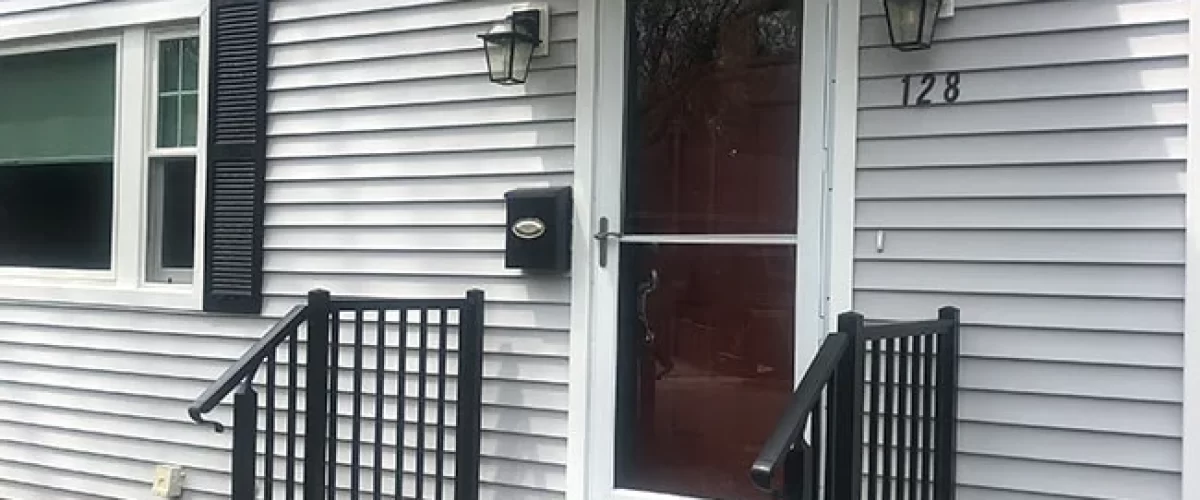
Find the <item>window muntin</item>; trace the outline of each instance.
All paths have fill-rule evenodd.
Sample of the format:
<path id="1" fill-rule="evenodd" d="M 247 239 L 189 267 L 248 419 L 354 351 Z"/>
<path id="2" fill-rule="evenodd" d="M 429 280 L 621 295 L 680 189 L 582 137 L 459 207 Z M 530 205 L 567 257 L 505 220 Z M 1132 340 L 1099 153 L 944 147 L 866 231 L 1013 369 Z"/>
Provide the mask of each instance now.
<path id="1" fill-rule="evenodd" d="M 156 93 L 158 97 L 157 136 L 157 148 L 196 147 L 196 127 L 198 122 L 199 66 L 199 37 L 189 37 L 162 40 L 158 42 L 158 84 Z"/>

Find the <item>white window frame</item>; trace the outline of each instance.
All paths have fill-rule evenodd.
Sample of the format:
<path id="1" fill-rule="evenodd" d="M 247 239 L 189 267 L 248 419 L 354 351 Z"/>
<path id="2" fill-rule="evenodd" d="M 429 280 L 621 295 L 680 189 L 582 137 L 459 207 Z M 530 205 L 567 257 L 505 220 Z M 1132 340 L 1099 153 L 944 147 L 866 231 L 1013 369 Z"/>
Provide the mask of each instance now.
<path id="1" fill-rule="evenodd" d="M 159 44 L 165 41 L 199 37 L 199 26 L 191 26 L 152 30 L 147 34 L 148 80 L 145 150 L 147 209 L 145 246 L 146 264 L 143 279 L 148 283 L 191 287 L 193 283 L 200 283 L 199 277 L 195 275 L 195 268 L 166 268 L 161 265 L 162 235 L 157 223 L 163 206 L 157 195 L 163 191 L 162 177 L 152 177 L 149 172 L 155 160 L 176 158 L 195 158 L 198 175 L 202 166 L 199 162 L 201 131 L 198 123 L 196 145 L 188 147 L 162 148 L 157 145 L 159 133 L 159 112 L 158 105 L 160 100 L 159 77 L 161 66 Z M 199 73 L 198 67 L 198 116 L 205 104 L 199 97 L 206 83 L 204 73 Z M 194 261 L 198 261 L 201 254 L 198 249 L 193 249 Z M 203 193 L 197 192 L 197 201 Z M 197 219 L 196 228 L 201 220 Z"/>
<path id="2" fill-rule="evenodd" d="M 108 270 L 95 271 L 20 267 L 0 267 L 0 301 L 38 301 L 195 310 L 202 307 L 204 184 L 204 176 L 207 113 L 208 17 L 204 2 L 193 0 L 156 0 L 143 11 L 122 13 L 124 8 L 118 3 L 91 6 L 96 15 L 90 18 L 79 15 L 47 19 L 44 24 L 33 18 L 42 14 L 31 14 L 26 28 L 41 27 L 35 31 L 25 29 L 0 35 L 0 56 L 35 53 L 82 47 L 114 44 L 117 50 L 117 89 L 114 134 L 114 160 L 112 264 Z M 158 96 L 152 91 L 157 82 L 157 41 L 169 35 L 200 36 L 200 48 L 197 147 L 187 149 L 195 154 L 197 163 L 195 239 L 195 266 L 190 271 L 191 283 L 157 283 L 149 280 L 150 220 L 149 185 L 151 133 L 155 128 L 153 109 Z"/>
<path id="3" fill-rule="evenodd" d="M 10 47 L 0 46 L 0 58 L 4 57 L 42 53 L 64 50 L 109 46 L 115 47 L 117 82 L 119 86 L 122 77 L 120 64 L 123 39 L 118 35 L 107 35 L 73 39 L 51 41 L 43 43 Z M 33 279 L 54 279 L 66 281 L 83 281 L 110 280 L 116 278 L 113 269 L 103 270 L 84 270 L 5 266 L 0 266 L 0 283 Z M 114 144 L 113 159 L 114 195 L 118 183 L 120 164 L 119 144 L 120 132 L 120 91 L 115 102 Z M 117 237 L 111 240 L 111 253 L 115 255 L 117 251 Z M 115 196 L 113 229 L 116 230 Z"/>

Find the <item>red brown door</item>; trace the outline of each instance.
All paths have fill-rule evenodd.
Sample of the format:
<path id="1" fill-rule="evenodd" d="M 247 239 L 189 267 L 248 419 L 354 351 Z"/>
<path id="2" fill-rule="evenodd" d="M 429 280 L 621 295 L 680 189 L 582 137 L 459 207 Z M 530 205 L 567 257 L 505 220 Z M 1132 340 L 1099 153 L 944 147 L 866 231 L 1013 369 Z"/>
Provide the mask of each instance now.
<path id="1" fill-rule="evenodd" d="M 750 464 L 790 397 L 793 377 L 799 130 L 799 14 L 793 2 L 765 0 L 646 0 L 629 2 L 629 89 L 621 251 L 616 487 L 702 498 L 733 499 L 768 498 L 751 487 L 746 476 Z"/>

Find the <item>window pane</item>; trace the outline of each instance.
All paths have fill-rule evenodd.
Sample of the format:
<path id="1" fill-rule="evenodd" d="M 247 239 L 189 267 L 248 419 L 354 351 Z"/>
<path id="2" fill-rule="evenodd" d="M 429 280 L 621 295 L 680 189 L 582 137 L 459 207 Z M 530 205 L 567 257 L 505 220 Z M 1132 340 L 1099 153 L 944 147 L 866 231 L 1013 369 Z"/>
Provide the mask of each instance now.
<path id="1" fill-rule="evenodd" d="M 682 0 L 673 2 L 631 1 L 632 53 L 642 55 L 628 60 L 632 80 L 626 126 L 629 150 L 625 164 L 625 232 L 643 234 L 794 234 L 798 226 L 800 66 L 798 52 L 789 50 L 790 39 L 799 36 L 801 23 L 798 14 L 776 11 L 788 2 L 719 2 L 703 0 Z"/>
<path id="2" fill-rule="evenodd" d="M 199 43 L 199 38 L 189 38 L 182 41 L 182 90 L 195 91 L 198 89 Z"/>
<path id="3" fill-rule="evenodd" d="M 161 159 L 153 166 L 151 184 L 158 192 L 152 194 L 158 213 L 153 215 L 157 226 L 155 232 L 160 240 L 152 243 L 152 248 L 158 247 L 158 260 L 162 268 L 192 268 L 194 261 L 196 166 L 194 158 Z"/>
<path id="4" fill-rule="evenodd" d="M 196 145 L 197 122 L 198 124 L 197 110 L 198 96 L 195 94 L 181 96 L 182 103 L 181 118 L 180 145 L 190 147 Z"/>
<path id="5" fill-rule="evenodd" d="M 159 76 L 157 130 L 157 147 L 163 148 L 192 147 L 196 146 L 196 137 L 199 76 L 198 72 L 199 58 L 199 39 L 194 38 L 167 40 L 159 43 Z"/>
<path id="6" fill-rule="evenodd" d="M 0 166 L 0 266 L 38 267 L 99 270 L 111 268 L 111 253 L 113 206 L 113 164 L 109 163 L 71 163 L 28 166 Z"/>
<path id="7" fill-rule="evenodd" d="M 180 88 L 180 60 L 181 42 L 178 40 L 167 40 L 159 43 L 159 92 L 167 92 L 178 91 Z"/>
<path id="8" fill-rule="evenodd" d="M 19 163 L 110 163 L 114 147 L 114 132 L 116 88 L 116 53 L 114 45 L 101 46 L 0 57 L 0 165 Z"/>
<path id="9" fill-rule="evenodd" d="M 116 50 L 114 44 L 0 57 L 0 266 L 38 267 L 94 270 L 111 268 L 113 201 L 113 164 L 116 87 Z"/>
<path id="10" fill-rule="evenodd" d="M 179 130 L 180 110 L 180 100 L 179 96 L 173 95 L 159 98 L 158 117 L 158 146 L 165 148 L 176 147 L 180 146 Z"/>
<path id="11" fill-rule="evenodd" d="M 758 494 L 746 478 L 746 471 L 792 398 L 796 275 L 796 249 L 789 246 L 626 244 L 621 245 L 620 313 L 617 416 L 617 486 L 701 498 L 769 500 L 770 496 Z"/>
<path id="12" fill-rule="evenodd" d="M 169 161 L 164 170 L 163 236 L 162 261 L 165 268 L 192 268 L 194 259 L 194 239 L 196 171 L 194 158 Z"/>

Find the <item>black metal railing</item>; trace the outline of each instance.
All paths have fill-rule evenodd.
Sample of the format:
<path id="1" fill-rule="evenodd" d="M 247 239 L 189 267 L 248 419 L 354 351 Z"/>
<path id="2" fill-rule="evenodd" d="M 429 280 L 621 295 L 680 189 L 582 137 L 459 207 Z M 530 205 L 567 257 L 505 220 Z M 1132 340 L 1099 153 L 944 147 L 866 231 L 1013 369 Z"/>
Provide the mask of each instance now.
<path id="1" fill-rule="evenodd" d="M 838 331 L 828 336 L 798 386 L 791 403 L 751 467 L 751 481 L 760 488 L 786 500 L 952 500 L 955 496 L 957 433 L 957 404 L 960 312 L 954 307 L 941 308 L 937 320 L 867 325 L 863 316 L 852 312 L 840 315 Z M 775 476 L 782 469 L 782 479 Z"/>
<path id="2" fill-rule="evenodd" d="M 854 384 L 844 383 L 839 380 L 855 374 L 845 365 L 857 358 L 849 354 L 854 347 L 854 340 L 847 333 L 833 333 L 828 336 L 801 381 L 781 420 L 764 446 L 751 469 L 751 478 L 758 488 L 780 494 L 789 499 L 844 499 L 852 497 L 836 495 L 834 488 L 826 488 L 827 494 L 818 498 L 822 484 L 837 485 L 845 483 L 845 479 L 826 477 L 832 474 L 843 474 L 854 469 L 843 466 L 846 460 L 854 458 L 838 443 L 853 442 L 855 426 L 844 419 L 839 403 L 853 401 L 853 398 L 839 397 L 842 390 L 854 388 Z M 774 474 L 782 463 L 784 473 L 782 486 L 775 485 Z"/>
<path id="3" fill-rule="evenodd" d="M 294 307 L 187 409 L 192 419 L 223 431 L 223 425 L 203 418 L 233 392 L 232 500 L 403 498 L 473 500 L 478 498 L 484 292 L 472 290 L 464 298 L 423 300 L 336 298 L 318 289 L 308 294 L 308 304 Z"/>

